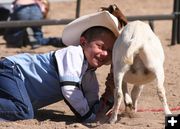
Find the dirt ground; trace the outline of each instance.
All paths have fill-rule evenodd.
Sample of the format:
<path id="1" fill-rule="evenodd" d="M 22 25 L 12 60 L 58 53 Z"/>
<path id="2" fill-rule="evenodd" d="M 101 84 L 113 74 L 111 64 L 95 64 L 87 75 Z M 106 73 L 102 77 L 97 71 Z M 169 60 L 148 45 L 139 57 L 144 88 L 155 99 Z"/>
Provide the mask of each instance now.
<path id="1" fill-rule="evenodd" d="M 161 104 L 156 93 L 156 82 L 151 82 L 145 86 L 139 101 L 138 105 L 138 109 L 142 109 L 146 111 L 142 112 L 137 112 L 135 118 L 121 117 L 120 121 L 115 124 L 108 124 L 103 117 L 101 122 L 93 123 L 88 125 L 76 122 L 76 120 L 74 116 L 64 102 L 59 102 L 45 107 L 37 112 L 35 119 L 12 122 L 0 122 L 0 128 L 3 129 L 76 129 L 74 128 L 83 129 L 87 128 L 104 129 L 163 129 L 165 126 L 165 119 L 164 115 L 162 111 L 155 112 L 150 109 L 158 109 L 163 108 Z M 178 87 L 180 84 L 180 45 L 170 46 L 171 38 L 172 22 L 168 20 L 164 21 L 154 21 L 155 32 L 162 42 L 166 58 L 164 67 L 165 69 L 165 87 L 167 95 L 168 103 L 171 109 L 175 108 L 180 107 L 180 88 Z M 111 4 L 117 4 L 118 6 L 126 16 L 140 15 L 161 14 L 171 14 L 173 9 L 173 0 L 109 0 L 81 0 L 81 9 L 80 16 L 87 14 L 96 12 L 99 8 L 103 6 L 107 7 Z M 70 2 L 61 2 L 51 3 L 51 9 L 49 15 L 49 19 L 55 19 L 74 18 L 75 16 L 76 3 L 75 0 Z M 33 50 L 28 46 L 20 49 L 10 48 L 6 48 L 6 44 L 0 35 L 0 57 L 4 56 L 13 55 L 19 53 L 29 52 L 30 53 L 43 53 L 52 50 L 60 49 L 50 46 L 46 46 Z M 64 25 L 58 25 L 56 26 L 43 26 L 43 30 L 46 37 L 54 37 L 61 36 Z M 105 79 L 109 70 L 109 66 L 104 66 L 97 70 L 97 76 L 99 81 L 100 87 L 100 94 L 102 94 L 104 90 L 104 85 Z M 180 110 L 174 110 L 173 113 L 176 114 L 180 114 Z"/>

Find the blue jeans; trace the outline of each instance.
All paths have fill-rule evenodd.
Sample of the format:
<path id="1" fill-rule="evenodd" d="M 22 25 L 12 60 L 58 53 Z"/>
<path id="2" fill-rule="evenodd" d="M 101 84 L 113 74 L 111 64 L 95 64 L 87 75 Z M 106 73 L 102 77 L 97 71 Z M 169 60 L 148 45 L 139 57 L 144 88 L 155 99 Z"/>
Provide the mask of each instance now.
<path id="1" fill-rule="evenodd" d="M 10 21 L 11 20 L 39 20 L 43 19 L 43 15 L 38 5 L 36 4 L 31 4 L 29 5 L 15 5 L 13 15 L 12 13 Z M 28 35 L 25 27 L 20 27 L 22 28 L 14 28 L 8 29 L 4 37 L 4 38 L 7 42 L 8 43 L 12 44 L 16 44 L 20 46 L 21 46 L 28 41 Z M 41 26 L 36 26 L 32 27 L 29 27 L 32 29 L 34 38 L 35 38 L 37 43 L 43 45 L 48 44 L 49 40 L 48 38 L 43 38 L 43 34 L 41 28 Z"/>
<path id="2" fill-rule="evenodd" d="M 4 59 L 0 61 L 0 119 L 8 120 L 13 121 L 15 120 L 32 119 L 34 116 L 33 108 L 29 97 L 26 89 L 25 85 L 20 76 L 20 74 L 16 65 L 10 61 L 6 59 Z"/>

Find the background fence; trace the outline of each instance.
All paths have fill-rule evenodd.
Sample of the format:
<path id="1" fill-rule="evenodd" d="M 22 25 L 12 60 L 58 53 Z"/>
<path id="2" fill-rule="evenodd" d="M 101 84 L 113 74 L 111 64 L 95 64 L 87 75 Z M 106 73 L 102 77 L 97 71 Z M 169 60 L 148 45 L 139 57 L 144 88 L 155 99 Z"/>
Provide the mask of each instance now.
<path id="1" fill-rule="evenodd" d="M 174 0 L 173 9 L 173 10 L 172 14 L 161 15 L 152 15 L 134 16 L 127 16 L 128 21 L 140 20 L 145 21 L 149 21 L 149 23 L 152 29 L 154 30 L 154 21 L 157 20 L 172 20 L 172 26 L 171 45 L 180 44 L 180 0 Z M 20 27 L 30 26 L 34 26 L 55 25 L 60 25 L 67 24 L 72 21 L 79 17 L 80 15 L 80 8 L 81 0 L 77 0 L 76 5 L 76 12 L 75 17 L 74 19 L 70 19 L 52 20 L 45 20 L 21 21 L 4 21 L 0 22 L 0 28 Z"/>

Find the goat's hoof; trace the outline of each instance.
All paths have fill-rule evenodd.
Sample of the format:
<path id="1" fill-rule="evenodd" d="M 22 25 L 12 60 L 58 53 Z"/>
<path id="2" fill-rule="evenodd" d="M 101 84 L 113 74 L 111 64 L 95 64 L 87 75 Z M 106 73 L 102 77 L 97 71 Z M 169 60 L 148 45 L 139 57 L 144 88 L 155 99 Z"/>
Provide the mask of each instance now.
<path id="1" fill-rule="evenodd" d="M 111 124 L 114 124 L 117 120 L 117 118 L 115 117 L 111 117 L 109 120 L 110 125 Z"/>
<path id="2" fill-rule="evenodd" d="M 135 118 L 137 117 L 137 114 L 135 112 L 131 111 L 132 112 L 126 112 L 126 111 L 121 114 L 122 117 Z"/>
<path id="3" fill-rule="evenodd" d="M 171 111 L 167 111 L 166 110 L 165 115 L 171 115 L 172 114 Z"/>

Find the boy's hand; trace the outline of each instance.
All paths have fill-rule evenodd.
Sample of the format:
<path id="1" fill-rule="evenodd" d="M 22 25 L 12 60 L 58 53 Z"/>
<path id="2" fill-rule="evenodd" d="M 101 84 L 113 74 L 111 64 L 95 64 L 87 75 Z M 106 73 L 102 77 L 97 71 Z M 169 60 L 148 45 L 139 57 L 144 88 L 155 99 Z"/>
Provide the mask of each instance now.
<path id="1" fill-rule="evenodd" d="M 107 113 L 111 107 L 111 106 L 106 104 L 103 99 L 100 99 L 99 108 L 98 112 L 96 114 L 96 121 L 102 123 L 108 122 L 106 121 L 109 119 L 109 115 L 108 117 Z"/>

